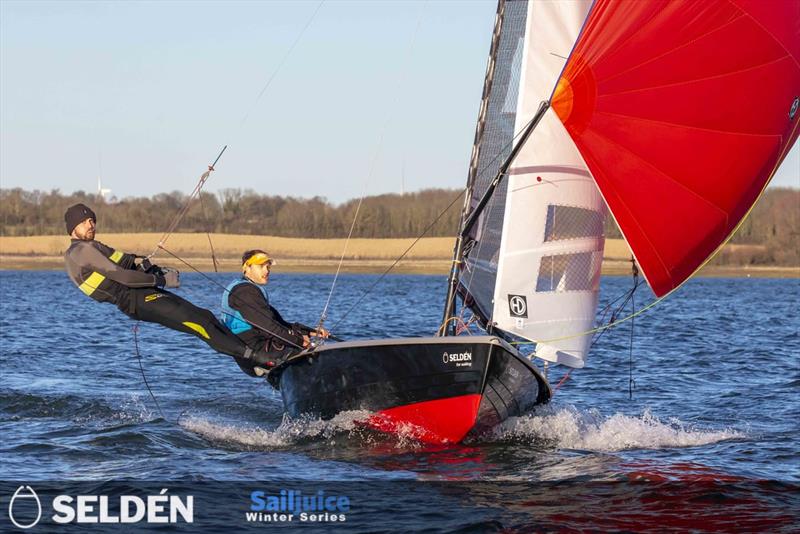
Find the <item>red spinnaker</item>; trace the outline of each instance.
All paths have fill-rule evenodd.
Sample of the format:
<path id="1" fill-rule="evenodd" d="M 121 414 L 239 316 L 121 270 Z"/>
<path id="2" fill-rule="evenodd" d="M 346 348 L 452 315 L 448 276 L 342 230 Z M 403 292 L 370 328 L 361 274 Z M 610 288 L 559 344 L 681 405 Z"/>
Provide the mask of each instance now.
<path id="1" fill-rule="evenodd" d="M 800 110 L 792 114 L 800 93 L 800 0 L 597 0 L 554 94 L 552 105 L 578 147 L 655 294 L 660 297 L 680 285 L 696 271 L 732 233 L 751 208 L 799 134 Z"/>

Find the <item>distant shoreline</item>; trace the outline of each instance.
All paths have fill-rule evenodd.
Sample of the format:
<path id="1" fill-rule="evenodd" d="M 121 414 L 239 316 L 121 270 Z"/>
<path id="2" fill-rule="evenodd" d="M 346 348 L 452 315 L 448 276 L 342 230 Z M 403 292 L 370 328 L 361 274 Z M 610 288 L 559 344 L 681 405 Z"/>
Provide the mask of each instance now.
<path id="1" fill-rule="evenodd" d="M 784 278 L 791 279 L 800 278 L 800 267 L 762 266 L 706 266 L 697 276 L 701 277 L 744 278 Z M 0 254 L 0 270 L 62 270 L 64 267 L 63 256 L 23 256 Z M 336 272 L 339 260 L 329 260 L 291 258 L 280 260 L 274 272 L 332 274 Z M 403 260 L 391 270 L 394 274 L 406 274 L 447 275 L 450 260 L 428 260 Z M 382 274 L 394 261 L 363 259 L 359 260 L 344 260 L 341 272 L 351 274 Z M 609 276 L 627 276 L 631 274 L 629 262 L 605 259 L 602 268 L 602 274 Z M 189 257 L 184 259 L 203 273 L 215 272 L 210 257 L 195 258 Z M 227 258 L 218 261 L 219 272 L 236 272 L 240 269 L 238 260 Z M 173 260 L 156 259 L 159 264 L 176 268 L 184 272 L 194 272 L 191 268 Z"/>
<path id="2" fill-rule="evenodd" d="M 220 271 L 229 272 L 239 271 L 241 253 L 246 249 L 259 248 L 267 250 L 277 259 L 276 272 L 335 273 L 345 246 L 345 239 L 309 239 L 266 236 L 211 234 Z M 69 244 L 68 236 L 0 237 L 0 270 L 63 270 L 63 254 Z M 342 273 L 382 273 L 413 243 L 413 239 L 359 239 L 350 240 L 342 265 Z M 451 262 L 453 238 L 422 238 L 405 258 L 396 265 L 392 272 L 400 274 L 420 274 L 447 275 Z M 165 247 L 202 272 L 214 272 L 207 234 L 173 234 Z M 708 265 L 698 275 L 705 277 L 733 277 L 800 278 L 800 266 Z M 149 254 L 162 235 L 151 233 L 98 235 L 98 239 L 122 251 Z M 602 274 L 607 275 L 630 275 L 630 251 L 622 239 L 607 239 Z M 193 270 L 160 250 L 155 259 L 157 263 L 187 272 Z"/>

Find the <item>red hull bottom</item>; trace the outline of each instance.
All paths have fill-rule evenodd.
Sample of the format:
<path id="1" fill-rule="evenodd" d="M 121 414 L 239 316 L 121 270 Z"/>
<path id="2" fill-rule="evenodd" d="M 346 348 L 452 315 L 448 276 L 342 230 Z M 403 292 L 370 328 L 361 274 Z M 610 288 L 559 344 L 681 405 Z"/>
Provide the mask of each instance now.
<path id="1" fill-rule="evenodd" d="M 481 399 L 480 393 L 460 396 L 415 403 L 382 410 L 370 417 L 366 423 L 370 428 L 389 433 L 401 434 L 426 443 L 437 444 L 459 443 L 475 426 Z"/>

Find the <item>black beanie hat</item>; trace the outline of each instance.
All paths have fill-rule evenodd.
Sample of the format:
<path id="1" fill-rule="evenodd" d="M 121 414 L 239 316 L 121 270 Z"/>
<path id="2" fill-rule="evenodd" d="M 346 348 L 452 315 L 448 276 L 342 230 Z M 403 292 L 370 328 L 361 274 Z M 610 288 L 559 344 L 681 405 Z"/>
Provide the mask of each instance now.
<path id="1" fill-rule="evenodd" d="M 64 216 L 66 226 L 67 234 L 70 235 L 76 226 L 89 218 L 96 222 L 96 216 L 94 212 L 84 204 L 79 203 L 68 208 L 65 213 Z"/>

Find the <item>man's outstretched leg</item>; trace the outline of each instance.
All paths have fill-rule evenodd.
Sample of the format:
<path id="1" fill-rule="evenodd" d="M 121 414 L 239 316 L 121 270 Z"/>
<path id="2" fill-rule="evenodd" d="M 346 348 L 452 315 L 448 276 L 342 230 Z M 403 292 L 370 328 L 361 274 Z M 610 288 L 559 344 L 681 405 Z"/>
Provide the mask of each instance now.
<path id="1" fill-rule="evenodd" d="M 199 307 L 173 293 L 157 288 L 132 289 L 131 298 L 135 300 L 132 317 L 143 321 L 157 323 L 175 330 L 195 335 L 204 341 L 216 351 L 233 357 L 247 359 L 252 357 L 252 351 L 246 344 L 218 321 L 214 314 L 208 310 Z"/>

